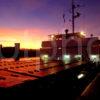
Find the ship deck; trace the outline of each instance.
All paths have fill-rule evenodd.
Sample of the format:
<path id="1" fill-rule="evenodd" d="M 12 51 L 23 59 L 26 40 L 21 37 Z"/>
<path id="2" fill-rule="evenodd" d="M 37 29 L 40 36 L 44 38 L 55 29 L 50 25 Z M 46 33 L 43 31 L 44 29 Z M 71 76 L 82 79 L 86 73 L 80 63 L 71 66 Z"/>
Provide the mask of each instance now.
<path id="1" fill-rule="evenodd" d="M 41 64 L 39 60 L 32 60 L 28 61 L 24 60 L 26 61 L 16 61 L 18 62 L 12 61 L 0 61 L 0 96 L 29 96 L 35 97 L 37 94 L 39 95 L 43 93 L 39 91 L 37 92 L 35 91 L 42 88 L 43 89 L 50 88 L 58 90 L 59 89 L 63 89 L 63 91 L 66 91 L 66 98 L 70 98 L 70 100 L 75 100 L 75 98 L 76 98 L 81 95 L 81 94 L 89 83 L 96 77 L 97 73 L 99 73 L 100 69 L 100 68 L 95 65 L 96 64 L 86 63 L 80 62 L 67 64 L 63 66 L 59 65 L 55 62 L 53 62 L 46 64 Z M 82 75 L 83 72 L 84 76 L 85 77 L 78 78 L 79 75 Z M 52 96 L 52 93 L 50 93 L 49 96 Z M 61 91 L 57 92 L 60 93 L 61 93 Z M 58 97 L 61 95 L 57 95 Z"/>
<path id="2" fill-rule="evenodd" d="M 64 65 L 66 66 L 61 66 L 56 63 L 57 62 L 53 62 L 46 64 L 40 64 L 40 61 L 38 60 L 31 60 L 29 61 L 16 61 L 18 62 L 12 61 L 0 61 L 0 87 L 4 87 L 5 88 L 13 86 L 19 84 L 23 83 L 28 80 L 34 80 L 47 76 L 58 73 L 59 72 L 63 70 L 64 70 L 74 67 L 78 66 L 82 64 L 82 62 L 75 63 Z"/>

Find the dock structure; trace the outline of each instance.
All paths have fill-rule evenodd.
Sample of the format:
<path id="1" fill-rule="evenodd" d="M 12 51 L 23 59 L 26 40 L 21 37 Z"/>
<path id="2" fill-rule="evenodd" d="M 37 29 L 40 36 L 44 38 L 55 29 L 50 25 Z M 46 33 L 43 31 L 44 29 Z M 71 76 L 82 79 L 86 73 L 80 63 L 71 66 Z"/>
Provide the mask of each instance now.
<path id="1" fill-rule="evenodd" d="M 4 46 L 0 45 L 0 57 L 1 59 L 8 58 L 14 58 L 15 60 L 19 60 L 19 56 L 20 48 L 20 43 L 15 43 L 15 47 L 2 47 Z"/>
<path id="2" fill-rule="evenodd" d="M 13 47 L 5 47 L 2 45 L 0 45 L 0 59 L 12 58 L 13 59 L 16 61 L 19 61 L 21 57 L 22 58 L 26 58 L 39 56 L 39 50 L 31 49 L 24 49 L 20 48 L 20 43 L 15 43 L 15 46 Z"/>

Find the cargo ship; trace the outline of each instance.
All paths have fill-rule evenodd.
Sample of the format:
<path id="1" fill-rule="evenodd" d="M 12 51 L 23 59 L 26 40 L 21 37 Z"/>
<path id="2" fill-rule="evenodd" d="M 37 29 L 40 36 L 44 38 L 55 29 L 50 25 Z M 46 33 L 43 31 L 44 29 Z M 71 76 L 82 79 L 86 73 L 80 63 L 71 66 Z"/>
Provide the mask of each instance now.
<path id="1" fill-rule="evenodd" d="M 62 33 L 54 34 L 50 34 L 49 37 L 48 41 L 42 41 L 41 50 L 40 48 L 41 53 L 40 57 L 41 61 L 47 63 L 47 62 L 56 60 L 57 61 L 64 61 L 62 62 L 66 64 L 74 61 L 83 61 L 87 62 L 88 61 L 99 62 L 100 60 L 100 40 L 97 36 L 96 38 L 92 33 L 89 37 L 87 37 L 85 32 L 75 32 L 75 19 L 79 17 L 80 15 L 80 13 L 76 11 L 77 6 L 79 9 L 80 5 L 76 5 L 74 1 L 75 0 L 72 0 L 72 6 L 71 10 L 72 14 L 72 21 L 71 19 L 72 25 L 72 31 L 70 34 L 68 29 L 64 29 L 66 30 Z M 63 16 L 64 21 L 65 23 L 64 14 Z"/>

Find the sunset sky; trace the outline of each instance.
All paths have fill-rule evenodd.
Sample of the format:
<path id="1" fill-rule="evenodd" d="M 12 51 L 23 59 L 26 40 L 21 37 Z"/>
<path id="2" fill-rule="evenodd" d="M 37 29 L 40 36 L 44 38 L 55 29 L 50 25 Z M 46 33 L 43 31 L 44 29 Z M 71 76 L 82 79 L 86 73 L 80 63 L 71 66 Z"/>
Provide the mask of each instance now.
<path id="1" fill-rule="evenodd" d="M 0 0 L 0 43 L 4 45 L 2 46 L 13 46 L 15 42 L 17 42 L 21 43 L 21 48 L 33 48 L 33 49 L 42 47 L 41 46 L 41 41 L 43 40 L 47 40 L 49 34 L 55 34 L 53 33 L 63 32 L 63 31 L 65 27 L 69 29 L 70 33 L 71 31 L 71 24 L 69 20 L 70 20 L 71 16 L 70 12 L 71 0 Z M 76 20 L 76 31 L 85 31 L 87 34 L 88 37 L 92 32 L 95 36 L 99 36 L 100 34 L 100 1 L 98 0 L 76 0 L 76 2 L 82 6 L 79 11 L 80 11 L 82 15 L 81 16 L 80 18 Z M 66 23 L 66 25 L 65 26 L 64 24 L 62 15 L 65 13 Z"/>

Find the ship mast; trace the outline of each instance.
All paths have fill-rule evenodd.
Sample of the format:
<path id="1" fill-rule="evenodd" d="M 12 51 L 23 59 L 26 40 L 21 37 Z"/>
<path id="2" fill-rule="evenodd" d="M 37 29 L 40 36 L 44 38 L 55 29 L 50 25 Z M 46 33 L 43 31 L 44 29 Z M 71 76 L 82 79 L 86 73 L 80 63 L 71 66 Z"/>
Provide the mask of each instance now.
<path id="1" fill-rule="evenodd" d="M 75 19 L 79 17 L 80 17 L 80 13 L 77 11 L 76 11 L 78 7 L 79 9 L 80 5 L 76 4 L 75 5 L 75 0 L 72 0 L 72 4 L 70 5 L 72 5 L 71 9 L 72 9 L 71 11 L 72 15 L 72 32 L 74 35 L 75 31 Z"/>
<path id="2" fill-rule="evenodd" d="M 74 4 L 74 0 L 72 0 L 72 32 L 74 35 L 75 29 L 75 21 L 74 17 L 75 13 Z"/>

